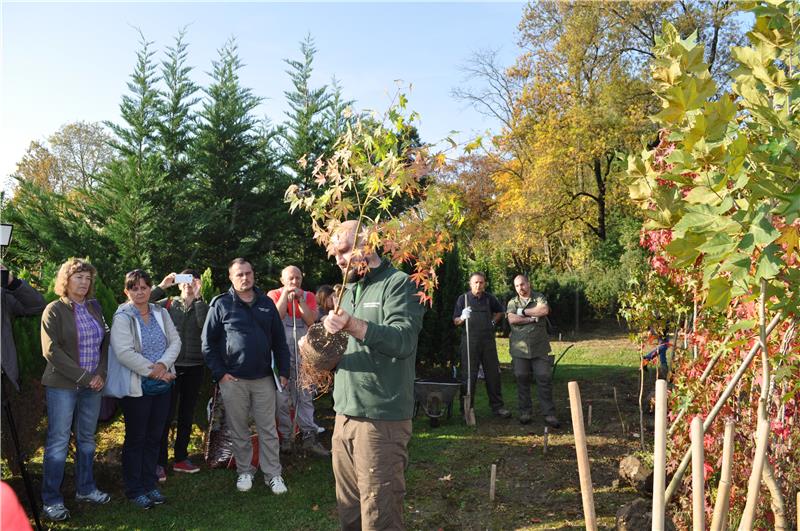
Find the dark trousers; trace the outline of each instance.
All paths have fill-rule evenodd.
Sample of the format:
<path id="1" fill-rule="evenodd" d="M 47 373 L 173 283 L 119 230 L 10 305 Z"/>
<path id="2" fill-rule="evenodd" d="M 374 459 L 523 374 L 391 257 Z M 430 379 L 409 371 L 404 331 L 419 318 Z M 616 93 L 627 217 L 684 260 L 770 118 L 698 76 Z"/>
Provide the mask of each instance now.
<path id="1" fill-rule="evenodd" d="M 126 495 L 130 500 L 156 489 L 157 480 L 156 471 L 160 441 L 169 410 L 170 392 L 159 395 L 135 397 L 125 397 L 120 400 L 124 416 L 125 426 L 125 435 L 122 452 L 122 472 Z"/>
<path id="2" fill-rule="evenodd" d="M 200 388 L 202 384 L 204 372 L 204 365 L 180 367 L 176 366 L 177 377 L 171 391 L 171 397 L 169 411 L 161 439 L 158 463 L 163 467 L 167 467 L 168 455 L 168 438 L 171 425 L 177 411 L 177 430 L 174 448 L 174 462 L 185 461 L 188 457 L 188 446 L 192 430 L 194 413 Z"/>
<path id="3" fill-rule="evenodd" d="M 555 415 L 555 408 L 552 397 L 552 380 L 554 356 L 539 356 L 532 359 L 513 357 L 512 362 L 518 390 L 518 406 L 520 414 L 532 412 L 531 385 L 535 379 L 538 399 L 543 416 Z"/>
<path id="4" fill-rule="evenodd" d="M 474 405 L 478 369 L 479 365 L 483 366 L 486 387 L 491 409 L 495 412 L 504 406 L 501 390 L 499 363 L 494 335 L 488 337 L 470 338 L 469 348 L 470 360 L 471 386 L 472 403 L 470 407 Z M 467 344 L 466 339 L 462 337 L 461 346 L 461 369 L 462 393 L 466 395 L 467 387 Z"/>

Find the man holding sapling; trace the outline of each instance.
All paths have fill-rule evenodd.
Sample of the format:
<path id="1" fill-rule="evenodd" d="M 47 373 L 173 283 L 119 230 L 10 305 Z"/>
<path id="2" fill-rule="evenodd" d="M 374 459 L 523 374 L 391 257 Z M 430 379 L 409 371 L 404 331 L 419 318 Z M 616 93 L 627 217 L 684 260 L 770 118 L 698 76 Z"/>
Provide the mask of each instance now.
<path id="1" fill-rule="evenodd" d="M 356 221 L 343 222 L 331 237 L 330 250 L 343 272 L 350 268 L 339 311 L 331 310 L 323 323 L 329 333 L 345 332 L 349 336 L 346 350 L 336 369 L 333 394 L 336 417 L 332 442 L 333 468 L 336 481 L 337 506 L 342 530 L 403 529 L 404 471 L 408 461 L 407 445 L 411 437 L 416 350 L 424 312 L 412 280 L 365 246 L 361 237 L 356 244 Z"/>
<path id="2" fill-rule="evenodd" d="M 466 395 L 467 379 L 469 377 L 473 403 L 479 364 L 483 366 L 488 397 L 493 414 L 502 418 L 509 418 L 512 414 L 504 406 L 501 389 L 499 362 L 496 348 L 495 327 L 503 317 L 503 308 L 497 299 L 490 293 L 486 292 L 486 279 L 484 273 L 474 272 L 469 279 L 470 291 L 460 296 L 456 302 L 453 317 L 455 326 L 461 326 L 463 330 L 461 344 L 462 393 Z M 467 355 L 469 351 L 470 373 L 467 376 Z M 469 319 L 468 330 L 465 323 Z"/>
<path id="3" fill-rule="evenodd" d="M 507 315 L 511 330 L 509 338 L 509 348 L 518 389 L 519 422 L 523 424 L 531 423 L 532 405 L 530 387 L 533 379 L 535 380 L 540 408 L 546 424 L 559 429 L 560 424 L 556 416 L 552 396 L 553 358 L 547 332 L 546 319 L 549 312 L 549 306 L 545 297 L 542 293 L 531 291 L 528 279 L 525 275 L 517 275 L 514 280 L 514 286 L 517 296 L 507 303 Z"/>
<path id="4" fill-rule="evenodd" d="M 282 269 L 281 278 L 282 287 L 270 291 L 266 294 L 273 300 L 282 319 L 288 347 L 290 352 L 290 375 L 286 392 L 278 393 L 278 428 L 281 438 L 280 451 L 287 453 L 291 452 L 294 439 L 294 424 L 291 419 L 289 401 L 291 397 L 294 406 L 296 423 L 300 430 L 302 439 L 302 448 L 311 454 L 322 457 L 328 457 L 331 453 L 317 441 L 317 435 L 320 430 L 314 421 L 313 391 L 300 388 L 297 381 L 298 359 L 295 349 L 299 340 L 306 335 L 309 327 L 316 322 L 318 316 L 316 297 L 313 292 L 307 292 L 301 289 L 303 276 L 301 270 L 292 264 Z"/>

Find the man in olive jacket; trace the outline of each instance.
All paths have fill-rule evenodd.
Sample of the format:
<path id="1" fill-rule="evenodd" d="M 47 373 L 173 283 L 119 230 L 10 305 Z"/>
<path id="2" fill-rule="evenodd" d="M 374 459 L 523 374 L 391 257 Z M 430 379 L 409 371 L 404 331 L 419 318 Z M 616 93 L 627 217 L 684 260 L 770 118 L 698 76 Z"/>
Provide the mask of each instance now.
<path id="1" fill-rule="evenodd" d="M 336 370 L 333 396 L 336 415 L 332 444 L 332 457 L 340 525 L 345 530 L 376 529 L 403 529 L 404 471 L 408 461 L 407 445 L 411 436 L 416 352 L 424 311 L 410 278 L 373 252 L 361 253 L 363 246 L 355 243 L 356 221 L 346 221 L 333 235 L 331 246 L 338 265 L 344 272 L 350 260 L 351 272 L 339 312 L 331 311 L 323 323 L 330 333 L 343 331 L 349 335 L 347 348 Z"/>
<path id="2" fill-rule="evenodd" d="M 507 303 L 507 314 L 511 330 L 509 338 L 509 348 L 518 389 L 519 421 L 525 425 L 531 421 L 532 405 L 530 385 L 535 378 L 540 408 L 546 424 L 556 428 L 560 427 L 552 397 L 553 358 L 547 332 L 546 319 L 549 312 L 549 306 L 545 297 L 542 293 L 531 291 L 529 281 L 525 275 L 517 275 L 514 280 L 514 287 L 518 295 Z"/>

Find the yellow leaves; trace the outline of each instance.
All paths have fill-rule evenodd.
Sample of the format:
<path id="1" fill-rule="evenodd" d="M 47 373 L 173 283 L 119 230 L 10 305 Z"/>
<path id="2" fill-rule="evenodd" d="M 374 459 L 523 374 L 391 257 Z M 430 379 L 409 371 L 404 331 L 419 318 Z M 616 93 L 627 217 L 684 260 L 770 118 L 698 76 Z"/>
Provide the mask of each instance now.
<path id="1" fill-rule="evenodd" d="M 800 227 L 793 225 L 788 225 L 781 229 L 781 235 L 775 242 L 784 246 L 788 257 L 794 253 L 800 255 L 799 251 L 800 249 Z"/>

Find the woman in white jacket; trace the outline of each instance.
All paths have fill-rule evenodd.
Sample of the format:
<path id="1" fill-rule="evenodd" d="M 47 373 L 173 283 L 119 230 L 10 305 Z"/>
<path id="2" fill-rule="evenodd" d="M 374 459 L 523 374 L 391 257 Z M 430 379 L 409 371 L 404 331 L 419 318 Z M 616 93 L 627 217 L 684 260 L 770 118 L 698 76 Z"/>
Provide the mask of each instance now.
<path id="1" fill-rule="evenodd" d="M 125 293 L 129 301 L 119 307 L 114 316 L 111 332 L 111 346 L 118 363 L 131 370 L 130 386 L 127 395 L 120 399 L 125 421 L 125 436 L 122 453 L 122 472 L 126 496 L 138 506 L 144 509 L 166 502 L 165 498 L 156 487 L 157 483 L 156 468 L 161 436 L 169 411 L 171 386 L 175 376 L 173 365 L 180 351 L 181 345 L 180 339 L 167 311 L 160 306 L 148 303 L 152 285 L 150 276 L 142 269 L 135 269 L 125 276 Z"/>

